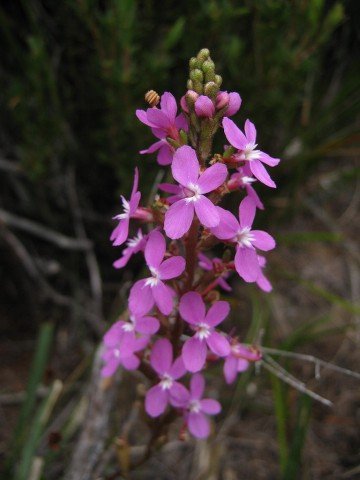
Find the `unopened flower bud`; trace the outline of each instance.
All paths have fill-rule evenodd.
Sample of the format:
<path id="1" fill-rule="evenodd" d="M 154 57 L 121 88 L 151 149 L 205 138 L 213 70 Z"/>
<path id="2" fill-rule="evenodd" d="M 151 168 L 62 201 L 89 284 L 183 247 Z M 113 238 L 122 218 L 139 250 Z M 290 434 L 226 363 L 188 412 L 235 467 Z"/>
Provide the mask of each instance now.
<path id="1" fill-rule="evenodd" d="M 189 62 L 189 68 L 192 70 L 198 68 L 202 67 L 201 66 L 201 65 L 196 57 L 192 57 Z"/>
<path id="2" fill-rule="evenodd" d="M 222 77 L 219 75 L 215 75 L 215 83 L 220 87 L 222 83 Z"/>
<path id="3" fill-rule="evenodd" d="M 201 62 L 202 63 L 208 59 L 210 55 L 210 53 L 208 49 L 206 48 L 202 49 L 201 49 L 197 55 L 197 60 Z"/>
<path id="4" fill-rule="evenodd" d="M 204 95 L 200 95 L 196 101 L 195 104 L 195 110 L 196 114 L 200 117 L 205 117 L 210 118 L 214 116 L 215 110 L 214 104 L 210 98 Z"/>
<path id="5" fill-rule="evenodd" d="M 189 109 L 187 104 L 185 95 L 183 95 L 180 100 L 180 105 L 182 109 L 184 112 L 189 113 Z"/>
<path id="6" fill-rule="evenodd" d="M 229 102 L 230 98 L 228 93 L 224 91 L 220 92 L 219 92 L 216 98 L 216 109 L 219 110 L 220 110 L 229 104 Z"/>
<path id="7" fill-rule="evenodd" d="M 217 93 L 218 93 L 219 89 L 215 82 L 207 82 L 204 88 L 204 93 L 211 98 L 215 98 Z"/>
<path id="8" fill-rule="evenodd" d="M 203 63 L 202 68 L 203 73 L 204 71 L 205 81 L 207 82 L 214 81 L 215 79 L 215 65 L 213 61 L 211 60 L 207 60 Z"/>
<path id="9" fill-rule="evenodd" d="M 240 95 L 236 92 L 230 92 L 229 95 L 229 103 L 228 108 L 226 111 L 226 116 L 231 116 L 237 113 L 240 108 L 242 101 Z"/>
<path id="10" fill-rule="evenodd" d="M 202 83 L 204 78 L 203 73 L 200 69 L 195 69 L 190 72 L 190 78 L 193 82 L 197 83 Z"/>
<path id="11" fill-rule="evenodd" d="M 187 87 L 189 90 L 193 90 L 194 87 L 193 84 L 192 80 L 188 79 L 187 82 Z"/>
<path id="12" fill-rule="evenodd" d="M 212 303 L 216 302 L 220 300 L 220 293 L 216 290 L 210 290 L 212 291 L 208 292 L 204 299 L 206 301 L 210 303 Z"/>
<path id="13" fill-rule="evenodd" d="M 199 94 L 193 90 L 188 90 L 185 96 L 187 104 L 189 107 L 193 107 L 195 103 L 199 96 Z"/>

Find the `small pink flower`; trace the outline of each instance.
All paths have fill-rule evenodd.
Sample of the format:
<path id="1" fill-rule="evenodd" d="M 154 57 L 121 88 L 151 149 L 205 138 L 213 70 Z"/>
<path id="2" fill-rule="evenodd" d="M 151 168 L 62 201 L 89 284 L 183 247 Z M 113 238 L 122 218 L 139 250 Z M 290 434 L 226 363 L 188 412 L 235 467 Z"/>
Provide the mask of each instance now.
<path id="1" fill-rule="evenodd" d="M 195 102 L 195 109 L 196 115 L 200 117 L 211 118 L 214 116 L 215 112 L 215 107 L 211 99 L 208 97 L 204 95 L 200 95 Z"/>
<path id="2" fill-rule="evenodd" d="M 142 155 L 159 151 L 157 160 L 160 165 L 167 165 L 171 164 L 173 155 L 173 149 L 166 140 L 166 137 L 170 137 L 178 142 L 180 138 L 179 133 L 180 128 L 187 131 L 188 127 L 187 122 L 183 114 L 177 115 L 177 105 L 174 97 L 170 92 L 165 92 L 161 97 L 160 108 L 153 107 L 146 110 L 137 110 L 136 115 L 141 122 L 151 127 L 152 133 L 160 140 L 150 146 L 148 149 L 139 151 Z"/>
<path id="3" fill-rule="evenodd" d="M 150 233 L 147 242 L 145 249 L 145 259 L 151 273 L 151 277 L 140 280 L 135 283 L 131 290 L 129 300 L 129 304 L 132 311 L 138 314 L 145 314 L 152 308 L 155 303 L 164 315 L 168 315 L 172 311 L 175 292 L 167 285 L 162 281 L 175 278 L 182 274 L 185 268 L 185 261 L 183 257 L 179 256 L 173 256 L 163 261 L 166 250 L 166 243 L 163 235 L 159 232 L 155 230 Z"/>
<path id="4" fill-rule="evenodd" d="M 188 323 L 195 332 L 194 336 L 189 339 L 184 343 L 182 351 L 182 356 L 186 369 L 191 372 L 197 372 L 201 370 L 205 364 L 207 353 L 207 346 L 216 355 L 222 357 L 228 355 L 230 348 L 228 340 L 222 335 L 215 331 L 215 327 L 225 319 L 229 312 L 230 308 L 228 303 L 224 301 L 218 301 L 214 303 L 206 314 L 204 301 L 199 293 L 195 292 L 188 292 L 181 297 L 180 302 L 179 309 L 181 317 Z"/>
<path id="5" fill-rule="evenodd" d="M 122 252 L 122 256 L 117 260 L 113 264 L 114 268 L 118 269 L 122 268 L 127 265 L 128 262 L 133 255 L 139 252 L 144 250 L 146 244 L 146 240 L 147 236 L 143 236 L 141 229 L 139 229 L 136 236 L 132 238 L 127 241 L 127 246 Z"/>
<path id="6" fill-rule="evenodd" d="M 105 335 L 103 340 L 104 346 L 104 351 L 102 354 L 102 358 L 105 364 L 100 374 L 104 377 L 108 377 L 112 376 L 121 364 L 126 370 L 133 370 L 138 368 L 140 361 L 135 353 L 144 349 L 147 345 L 149 341 L 149 335 L 144 335 L 139 338 L 134 335 L 128 336 L 124 342 L 124 336 L 125 332 L 122 326 L 127 322 L 118 321 L 111 327 Z"/>
<path id="7" fill-rule="evenodd" d="M 230 353 L 226 358 L 224 364 L 224 374 L 226 382 L 229 384 L 233 383 L 236 378 L 237 373 L 245 371 L 248 369 L 250 362 L 255 362 L 261 359 L 261 355 L 259 351 L 245 346 L 235 340 L 231 342 L 231 349 Z"/>
<path id="8" fill-rule="evenodd" d="M 221 406 L 217 400 L 206 398 L 202 398 L 205 385 L 204 377 L 200 374 L 196 374 L 192 376 L 190 383 L 190 393 L 187 405 L 185 416 L 190 433 L 195 437 L 200 439 L 208 437 L 210 432 L 210 424 L 207 415 L 217 415 L 221 410 Z"/>
<path id="9" fill-rule="evenodd" d="M 174 178 L 184 189 L 186 197 L 173 203 L 165 215 L 164 229 L 168 237 L 175 239 L 181 238 L 190 228 L 195 213 L 203 225 L 208 228 L 216 226 L 220 220 L 217 210 L 214 204 L 204 195 L 216 189 L 225 181 L 227 174 L 227 169 L 225 165 L 217 163 L 213 165 L 201 173 L 199 163 L 194 149 L 188 146 L 181 146 L 175 153 L 172 165 L 172 173 Z"/>
<path id="10" fill-rule="evenodd" d="M 135 172 L 133 187 L 129 202 L 122 196 L 121 196 L 123 208 L 123 213 L 117 215 L 113 218 L 120 221 L 119 223 L 112 233 L 110 239 L 115 247 L 123 244 L 127 240 L 129 232 L 129 222 L 131 217 L 133 217 L 138 206 L 141 198 L 141 194 L 138 190 L 138 185 L 139 175 L 138 170 L 136 167 Z"/>
<path id="11" fill-rule="evenodd" d="M 242 101 L 240 95 L 236 92 L 231 92 L 229 93 L 225 91 L 220 91 L 217 96 L 216 101 L 216 108 L 219 110 L 223 108 L 228 104 L 228 107 L 224 114 L 228 117 L 232 116 L 237 113 L 240 108 Z"/>
<path id="12" fill-rule="evenodd" d="M 248 196 L 252 198 L 257 208 L 263 210 L 264 206 L 255 190 L 252 185 L 256 180 L 252 175 L 248 163 L 244 167 L 238 168 L 236 173 L 232 174 L 229 181 L 227 182 L 227 186 L 229 190 L 233 190 L 236 188 L 240 188 L 245 189 Z"/>
<path id="13" fill-rule="evenodd" d="M 275 246 L 275 241 L 272 236 L 265 232 L 260 230 L 251 230 L 252 224 L 255 216 L 256 208 L 254 201 L 249 197 L 245 197 L 240 204 L 239 209 L 239 222 L 232 213 L 217 206 L 220 216 L 220 222 L 218 226 L 210 230 L 218 238 L 222 240 L 230 240 L 236 244 L 235 266 L 238 273 L 246 282 L 255 282 L 260 274 L 260 269 L 259 260 L 256 252 L 256 248 L 264 251 L 272 250 Z"/>
<path id="14" fill-rule="evenodd" d="M 232 289 L 226 281 L 230 274 L 226 269 L 223 264 L 222 260 L 218 258 L 214 258 L 210 259 L 205 255 L 200 252 L 198 256 L 199 260 L 199 266 L 207 271 L 214 271 L 216 275 L 220 273 L 217 272 L 221 272 L 217 279 L 217 284 L 226 291 L 231 291 Z"/>
<path id="15" fill-rule="evenodd" d="M 276 185 L 269 175 L 263 164 L 263 163 L 272 167 L 278 165 L 280 160 L 269 156 L 268 154 L 256 149 L 256 129 L 254 124 L 250 120 L 246 120 L 245 125 L 245 134 L 239 129 L 233 121 L 226 117 L 223 120 L 223 126 L 226 137 L 232 146 L 239 151 L 233 155 L 234 160 L 248 162 L 251 172 L 259 181 L 272 188 L 276 188 Z"/>
<path id="16" fill-rule="evenodd" d="M 166 339 L 157 340 L 152 349 L 150 359 L 150 364 L 159 376 L 160 382 L 148 390 L 145 400 L 145 408 L 147 413 L 153 417 L 157 417 L 163 413 L 169 402 L 172 406 L 179 407 L 184 405 L 188 397 L 188 392 L 186 388 L 176 380 L 182 377 L 186 372 L 182 359 L 179 357 L 173 363 L 173 351 L 170 341 Z"/>

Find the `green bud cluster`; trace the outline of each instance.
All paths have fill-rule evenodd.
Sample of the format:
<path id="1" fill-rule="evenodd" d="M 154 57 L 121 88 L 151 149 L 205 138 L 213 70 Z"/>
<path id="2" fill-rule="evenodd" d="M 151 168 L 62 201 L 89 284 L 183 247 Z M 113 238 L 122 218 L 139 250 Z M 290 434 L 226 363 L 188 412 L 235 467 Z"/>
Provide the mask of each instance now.
<path id="1" fill-rule="evenodd" d="M 204 94 L 213 99 L 215 99 L 220 87 L 222 80 L 221 76 L 216 74 L 215 69 L 215 65 L 210 56 L 210 51 L 205 48 L 200 50 L 196 57 L 192 57 L 189 62 L 189 79 L 187 83 L 188 89 L 193 90 L 200 95 Z"/>

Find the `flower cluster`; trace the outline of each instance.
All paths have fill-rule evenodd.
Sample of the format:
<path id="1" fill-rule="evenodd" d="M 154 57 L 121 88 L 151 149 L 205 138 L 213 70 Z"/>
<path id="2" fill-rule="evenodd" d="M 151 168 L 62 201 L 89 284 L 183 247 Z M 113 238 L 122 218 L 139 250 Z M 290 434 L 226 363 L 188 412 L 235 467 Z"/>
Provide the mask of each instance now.
<path id="1" fill-rule="evenodd" d="M 231 292 L 229 277 L 237 273 L 245 282 L 254 283 L 266 293 L 273 288 L 264 273 L 266 259 L 259 253 L 272 250 L 276 244 L 270 233 L 252 228 L 257 210 L 265 208 L 254 187 L 257 181 L 272 189 L 276 186 L 265 166 L 275 167 L 280 161 L 258 149 L 255 125 L 246 119 L 243 132 L 229 117 L 237 113 L 241 105 L 239 93 L 219 90 L 222 80 L 216 71 L 207 49 L 203 49 L 190 62 L 190 75 L 187 91 L 180 101 L 180 115 L 174 95 L 167 92 L 163 94 L 159 105 L 153 105 L 146 110 L 137 110 L 136 114 L 140 121 L 150 128 L 157 141 L 147 149 L 140 152 L 149 154 L 158 151 L 157 160 L 160 165 L 169 167 L 169 176 L 173 180 L 158 185 L 159 194 L 152 205 L 140 207 L 139 174 L 136 168 L 130 200 L 122 198 L 122 212 L 113 218 L 118 221 L 111 235 L 112 244 L 118 247 L 126 243 L 121 256 L 114 264 L 115 268 L 124 268 L 134 254 L 141 253 L 145 259 L 147 273 L 130 288 L 127 312 L 109 330 L 104 337 L 103 376 L 111 376 L 120 365 L 127 370 L 138 369 L 148 377 L 149 385 L 145 398 L 145 409 L 150 417 L 160 417 L 170 408 L 183 418 L 184 424 L 193 436 L 203 439 L 209 435 L 211 427 L 209 416 L 218 414 L 222 408 L 217 400 L 203 397 L 205 382 L 203 372 L 216 362 L 222 362 L 225 381 L 230 384 L 235 381 L 237 374 L 261 359 L 261 353 L 255 348 L 242 344 L 234 334 L 234 328 L 220 328 L 230 315 L 230 303 L 219 299 L 218 287 L 224 292 Z M 211 154 L 213 137 L 222 128 L 227 142 L 222 153 Z M 223 199 L 228 196 L 235 202 L 233 192 L 243 192 L 243 197 L 236 208 L 225 209 Z M 133 238 L 128 238 L 132 220 L 142 221 L 143 225 Z M 216 245 L 225 246 L 222 258 L 210 256 L 209 249 Z"/>

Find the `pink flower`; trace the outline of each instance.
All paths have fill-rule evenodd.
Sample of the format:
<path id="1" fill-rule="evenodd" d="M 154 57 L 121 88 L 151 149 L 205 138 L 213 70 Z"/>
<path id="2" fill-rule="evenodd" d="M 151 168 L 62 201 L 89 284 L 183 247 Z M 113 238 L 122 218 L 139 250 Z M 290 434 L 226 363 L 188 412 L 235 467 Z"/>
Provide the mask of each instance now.
<path id="1" fill-rule="evenodd" d="M 264 256 L 258 255 L 258 259 L 260 268 L 260 271 L 257 279 L 256 282 L 260 289 L 261 289 L 266 292 L 268 292 L 272 291 L 272 286 L 270 282 L 266 276 L 264 275 L 263 270 L 264 269 L 266 265 L 266 260 Z"/>
<path id="2" fill-rule="evenodd" d="M 223 263 L 221 259 L 215 258 L 210 259 L 200 252 L 198 256 L 199 260 L 199 266 L 207 271 L 214 271 L 215 275 L 219 275 L 216 284 L 217 284 L 226 291 L 231 291 L 232 289 L 225 279 L 229 278 L 229 273 Z"/>
<path id="3" fill-rule="evenodd" d="M 197 372 L 201 370 L 205 364 L 207 353 L 207 346 L 216 355 L 222 357 L 228 355 L 230 350 L 230 346 L 226 338 L 222 335 L 215 331 L 215 327 L 225 319 L 229 312 L 230 308 L 228 303 L 224 301 L 218 301 L 214 303 L 206 314 L 204 301 L 199 293 L 195 292 L 189 292 L 181 297 L 179 308 L 181 317 L 188 323 L 195 332 L 194 336 L 187 340 L 183 345 L 182 354 L 184 364 L 187 370 L 191 372 Z"/>
<path id="4" fill-rule="evenodd" d="M 129 202 L 122 196 L 121 196 L 123 208 L 123 213 L 117 215 L 113 218 L 119 220 L 119 223 L 112 233 L 110 239 L 113 243 L 114 246 L 118 246 L 124 243 L 128 237 L 129 231 L 129 222 L 131 217 L 133 217 L 138 206 L 141 198 L 141 194 L 138 190 L 138 185 L 139 175 L 138 170 L 139 169 L 135 168 L 135 173 L 133 186 Z"/>
<path id="5" fill-rule="evenodd" d="M 197 438 L 207 438 L 210 432 L 210 424 L 207 415 L 217 415 L 221 410 L 221 406 L 217 400 L 206 398 L 202 398 L 205 385 L 204 377 L 200 374 L 196 374 L 192 376 L 190 383 L 190 393 L 187 406 L 187 410 L 185 416 L 190 433 Z"/>
<path id="6" fill-rule="evenodd" d="M 229 384 L 233 383 L 236 377 L 238 372 L 242 372 L 247 370 L 250 362 L 255 362 L 261 359 L 261 355 L 259 351 L 245 346 L 235 340 L 231 342 L 231 349 L 230 353 L 226 358 L 224 364 L 224 374 L 226 382 Z"/>
<path id="7" fill-rule="evenodd" d="M 145 314 L 152 308 L 155 303 L 164 315 L 168 315 L 172 311 L 175 292 L 162 281 L 177 277 L 182 274 L 185 268 L 185 261 L 183 257 L 179 256 L 173 256 L 163 261 L 166 250 L 166 243 L 163 235 L 159 232 L 155 230 L 150 233 L 148 239 L 145 249 L 145 259 L 151 273 L 150 277 L 137 281 L 132 288 L 130 293 L 129 304 L 132 311 L 141 314 Z"/>
<path id="8" fill-rule="evenodd" d="M 163 413 L 169 402 L 172 406 L 179 407 L 184 405 L 188 397 L 188 392 L 186 388 L 176 380 L 183 376 L 186 372 L 182 359 L 179 357 L 173 363 L 173 352 L 171 344 L 168 339 L 158 339 L 154 345 L 151 352 L 150 361 L 152 367 L 159 376 L 160 382 L 148 390 L 145 400 L 145 408 L 147 413 L 153 417 L 157 417 Z"/>
<path id="9" fill-rule="evenodd" d="M 267 154 L 259 150 L 256 150 L 256 132 L 255 125 L 250 120 L 246 120 L 245 125 L 245 134 L 237 127 L 233 121 L 226 117 L 223 120 L 223 126 L 226 137 L 232 146 L 239 151 L 233 155 L 234 160 L 248 162 L 252 173 L 259 181 L 272 188 L 276 188 L 276 185 L 270 177 L 263 164 L 263 163 L 272 167 L 278 165 L 280 160 L 271 157 Z"/>
<path id="10" fill-rule="evenodd" d="M 245 197 L 240 204 L 239 209 L 239 222 L 232 213 L 217 206 L 220 216 L 220 222 L 218 226 L 210 230 L 218 238 L 224 240 L 229 240 L 236 243 L 235 267 L 239 275 L 247 282 L 255 282 L 260 274 L 260 269 L 259 260 L 256 252 L 256 248 L 265 251 L 272 250 L 275 246 L 275 240 L 266 232 L 259 230 L 251 230 L 252 224 L 255 216 L 256 208 L 255 204 L 250 197 Z"/>
<path id="11" fill-rule="evenodd" d="M 173 149 L 166 140 L 166 137 L 170 137 L 176 141 L 180 140 L 179 133 L 180 128 L 187 131 L 188 127 L 185 117 L 181 114 L 177 116 L 177 107 L 175 98 L 171 93 L 166 92 L 161 96 L 160 109 L 155 107 L 145 110 L 137 110 L 136 115 L 141 122 L 151 127 L 152 133 L 160 140 L 150 146 L 148 149 L 139 151 L 142 154 L 152 153 L 158 151 L 157 161 L 161 165 L 168 165 L 172 163 Z"/>
<path id="12" fill-rule="evenodd" d="M 236 92 L 231 92 L 229 93 L 225 91 L 220 91 L 217 96 L 216 101 L 216 108 L 219 110 L 225 107 L 226 104 L 228 104 L 228 107 L 224 114 L 228 117 L 232 116 L 237 113 L 240 108 L 242 101 L 240 95 Z"/>
<path id="13" fill-rule="evenodd" d="M 144 250 L 146 244 L 146 240 L 147 236 L 143 236 L 141 229 L 139 229 L 136 236 L 132 238 L 127 241 L 127 246 L 122 252 L 122 256 L 117 260 L 113 264 L 114 268 L 118 269 L 122 268 L 126 266 L 132 255 Z"/>
<path id="14" fill-rule="evenodd" d="M 118 321 L 111 327 L 105 335 L 103 340 L 104 346 L 104 351 L 102 354 L 102 358 L 105 364 L 100 374 L 104 377 L 112 376 L 120 365 L 129 370 L 137 369 L 140 363 L 139 358 L 134 354 L 137 352 L 144 349 L 147 345 L 149 340 L 149 335 L 144 335 L 139 338 L 134 335 L 129 336 L 124 343 L 124 336 L 125 332 L 123 326 L 127 322 Z"/>
<path id="15" fill-rule="evenodd" d="M 221 221 L 215 205 L 204 194 L 208 193 L 216 189 L 225 181 L 227 174 L 227 169 L 225 165 L 217 163 L 213 165 L 201 173 L 199 163 L 194 149 L 188 146 L 181 146 L 175 153 L 172 165 L 172 173 L 174 178 L 184 189 L 187 198 L 174 202 L 166 213 L 164 227 L 166 234 L 172 239 L 176 239 L 180 238 L 189 230 L 195 213 L 203 225 L 208 228 L 216 226 Z"/>
<path id="16" fill-rule="evenodd" d="M 252 183 L 256 182 L 256 179 L 252 175 L 248 163 L 244 167 L 238 168 L 236 173 L 232 174 L 229 181 L 227 182 L 227 186 L 229 190 L 233 190 L 236 188 L 241 188 L 245 189 L 248 196 L 252 198 L 257 208 L 263 210 L 264 206 L 255 190 L 252 186 Z"/>
<path id="17" fill-rule="evenodd" d="M 215 112 L 215 107 L 211 99 L 208 97 L 204 95 L 200 95 L 195 102 L 195 109 L 196 115 L 200 117 L 211 118 L 214 116 Z"/>

